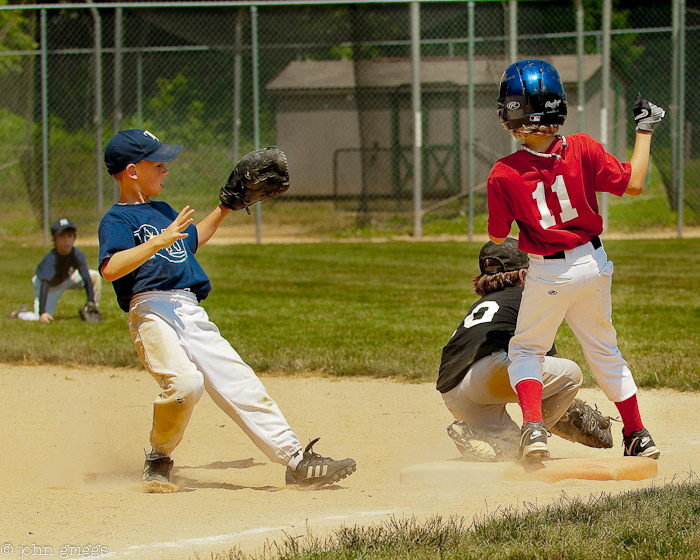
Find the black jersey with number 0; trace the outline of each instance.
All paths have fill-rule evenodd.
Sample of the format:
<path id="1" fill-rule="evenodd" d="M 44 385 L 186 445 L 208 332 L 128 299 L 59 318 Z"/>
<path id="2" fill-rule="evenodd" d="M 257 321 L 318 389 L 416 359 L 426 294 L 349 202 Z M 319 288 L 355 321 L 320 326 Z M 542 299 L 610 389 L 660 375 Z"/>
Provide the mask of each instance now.
<path id="1" fill-rule="evenodd" d="M 466 316 L 460 323 L 447 344 L 443 348 L 437 384 L 438 391 L 444 393 L 457 386 L 475 362 L 496 351 L 507 350 L 508 344 L 514 333 L 523 290 L 523 286 L 518 286 L 491 293 L 481 298 L 471 306 Z"/>
<path id="2" fill-rule="evenodd" d="M 507 351 L 509 342 L 514 334 L 523 291 L 522 285 L 494 292 L 483 297 L 471 306 L 466 316 L 461 322 L 443 349 L 436 387 L 442 393 L 448 392 L 460 383 L 474 363 L 496 351 Z M 554 345 L 548 354 L 553 355 L 557 353 Z"/>

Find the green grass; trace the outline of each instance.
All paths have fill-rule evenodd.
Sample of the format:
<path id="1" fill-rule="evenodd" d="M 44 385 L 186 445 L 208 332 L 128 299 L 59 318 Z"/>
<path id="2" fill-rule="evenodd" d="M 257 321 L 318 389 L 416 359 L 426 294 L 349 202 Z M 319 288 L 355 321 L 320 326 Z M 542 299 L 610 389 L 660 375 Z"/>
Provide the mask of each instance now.
<path id="1" fill-rule="evenodd" d="M 651 179 L 641 196 L 629 196 L 617 197 L 612 195 L 608 195 L 609 207 L 609 229 L 619 233 L 657 230 L 674 231 L 678 225 L 678 214 L 671 209 L 666 190 L 661 180 L 658 176 L 658 169 L 653 167 L 650 175 Z M 700 217 L 692 209 L 690 205 L 693 197 L 689 196 L 684 212 L 684 225 L 689 226 L 697 226 Z"/>
<path id="2" fill-rule="evenodd" d="M 412 381 L 431 381 L 435 378 L 442 348 L 476 297 L 471 292 L 471 276 L 477 271 L 476 260 L 481 244 L 452 242 L 391 242 L 383 243 L 325 243 L 319 244 L 206 246 L 198 256 L 215 288 L 203 305 L 228 340 L 255 370 L 290 373 L 309 372 L 340 376 L 394 377 Z M 620 346 L 640 386 L 699 390 L 700 382 L 700 294 L 697 288 L 697 272 L 700 268 L 700 239 L 605 241 L 607 251 L 615 264 L 613 317 L 618 330 Z M 81 323 L 76 312 L 85 299 L 82 292 L 69 292 L 59 303 L 55 320 L 50 326 L 4 319 L 4 335 L 0 343 L 1 362 L 53 363 L 116 366 L 140 366 L 126 327 L 125 314 L 118 309 L 110 284 L 103 284 L 103 323 L 94 326 Z M 7 311 L 32 299 L 31 276 L 46 248 L 1 243 L 6 256 L 5 293 Z M 566 325 L 562 326 L 556 340 L 560 355 L 576 360 L 584 367 L 587 386 L 594 386 L 577 342 Z M 97 248 L 85 247 L 91 266 L 96 266 Z"/>
<path id="3" fill-rule="evenodd" d="M 380 525 L 344 527 L 337 530 L 327 538 L 308 537 L 301 541 L 290 537 L 256 558 L 288 560 L 339 560 L 362 559 L 385 560 L 482 559 L 547 559 L 568 560 L 633 558 L 637 560 L 680 559 L 700 559 L 700 484 L 692 474 L 687 480 L 623 493 L 614 496 L 602 493 L 585 499 L 562 497 L 556 503 L 543 507 L 530 505 L 503 510 L 486 518 L 469 521 L 459 517 L 447 518 L 435 517 L 419 523 L 415 518 L 393 519 Z M 252 558 L 236 549 L 213 556 L 211 560 L 242 560 Z"/>
<path id="4" fill-rule="evenodd" d="M 215 289 L 204 305 L 223 333 L 256 370 L 295 373 L 311 371 L 328 375 L 394 377 L 411 381 L 434 381 L 442 347 L 474 299 L 470 279 L 475 272 L 480 243 L 438 242 L 389 242 L 385 243 L 324 243 L 320 244 L 208 246 L 198 256 L 211 278 Z M 472 522 L 461 518 L 395 519 L 382 525 L 340 528 L 327 539 L 290 540 L 269 547 L 265 558 L 334 560 L 355 559 L 513 558 L 610 559 L 700 558 L 700 485 L 695 479 L 611 496 L 602 494 L 585 500 L 564 498 L 548 507 L 523 506 Z M 700 299 L 697 276 L 700 265 L 700 239 L 604 241 L 615 266 L 613 301 L 620 346 L 640 386 L 700 390 Z M 103 324 L 83 324 L 76 313 L 85 298 L 82 292 L 70 292 L 62 298 L 51 326 L 6 319 L 0 344 L 0 361 L 140 367 L 126 325 L 125 314 L 118 309 L 110 285 L 103 285 Z M 47 249 L 0 241 L 5 255 L 5 286 L 6 312 L 31 299 L 31 274 Z M 560 354 L 583 364 L 587 386 L 595 386 L 571 331 L 564 324 L 556 339 Z M 212 555 L 213 560 L 250 558 L 238 550 Z M 84 246 L 91 265 L 96 266 L 97 248 Z"/>

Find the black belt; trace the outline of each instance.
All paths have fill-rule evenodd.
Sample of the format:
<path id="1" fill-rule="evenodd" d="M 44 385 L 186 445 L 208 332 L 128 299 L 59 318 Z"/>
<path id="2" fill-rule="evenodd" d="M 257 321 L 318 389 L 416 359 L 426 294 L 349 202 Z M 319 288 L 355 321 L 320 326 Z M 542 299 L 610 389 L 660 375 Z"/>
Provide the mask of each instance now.
<path id="1" fill-rule="evenodd" d="M 542 257 L 546 260 L 557 259 L 565 259 L 565 252 L 566 251 L 562 250 L 550 255 L 545 255 Z M 595 236 L 590 239 L 590 241 L 595 251 L 602 246 L 601 240 L 600 240 L 599 236 Z"/>

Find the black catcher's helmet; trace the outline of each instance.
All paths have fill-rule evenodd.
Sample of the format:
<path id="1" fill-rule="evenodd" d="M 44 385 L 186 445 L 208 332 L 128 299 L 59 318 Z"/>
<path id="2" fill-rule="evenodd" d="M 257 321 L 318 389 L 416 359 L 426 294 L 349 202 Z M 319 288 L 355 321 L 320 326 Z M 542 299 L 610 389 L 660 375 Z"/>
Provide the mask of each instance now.
<path id="1" fill-rule="evenodd" d="M 550 64 L 541 60 L 523 60 L 510 65 L 505 71 L 501 79 L 498 103 L 498 112 L 501 123 L 508 130 L 512 130 L 524 125 L 563 125 L 567 115 L 567 106 L 566 95 L 558 71 Z"/>

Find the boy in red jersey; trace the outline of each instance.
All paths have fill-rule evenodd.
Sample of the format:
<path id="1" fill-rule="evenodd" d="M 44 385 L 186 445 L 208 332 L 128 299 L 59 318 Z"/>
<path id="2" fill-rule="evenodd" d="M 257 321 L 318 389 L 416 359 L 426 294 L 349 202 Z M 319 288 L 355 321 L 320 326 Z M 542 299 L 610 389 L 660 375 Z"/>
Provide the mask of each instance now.
<path id="1" fill-rule="evenodd" d="M 636 397 L 637 388 L 631 373 L 617 346 L 616 331 L 612 324 L 611 284 L 613 269 L 600 240 L 603 222 L 598 210 L 596 192 L 638 195 L 642 193 L 648 168 L 651 134 L 665 114 L 664 110 L 637 95 L 635 102 L 636 139 L 630 162 L 621 163 L 590 136 L 581 133 L 563 137 L 556 134 L 568 115 L 566 96 L 557 70 L 546 61 L 524 60 L 508 66 L 501 79 L 499 99 L 499 116 L 503 126 L 525 144 L 517 151 L 495 163 L 488 178 L 487 191 L 489 213 L 488 232 L 492 242 L 500 243 L 509 235 L 514 220 L 519 226 L 519 248 L 530 255 L 530 270 L 526 280 L 515 333 L 509 344 L 509 377 L 523 411 L 519 458 L 526 462 L 548 459 L 547 434 L 542 423 L 542 367 L 544 356 L 551 347 L 560 324 L 565 319 L 579 341 L 594 376 L 603 391 L 619 410 L 623 423 L 624 455 L 659 458 L 660 452 L 641 420 Z"/>

